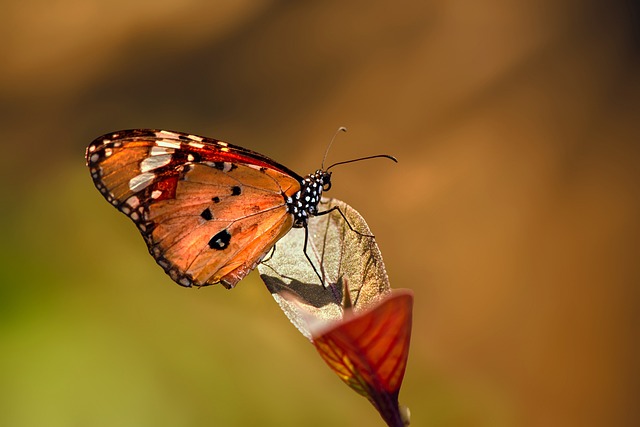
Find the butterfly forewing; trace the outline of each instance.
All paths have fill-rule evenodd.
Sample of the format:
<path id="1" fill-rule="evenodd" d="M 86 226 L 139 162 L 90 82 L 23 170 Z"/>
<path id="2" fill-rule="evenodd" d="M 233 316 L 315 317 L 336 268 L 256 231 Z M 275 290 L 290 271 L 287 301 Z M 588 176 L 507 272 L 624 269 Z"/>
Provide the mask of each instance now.
<path id="1" fill-rule="evenodd" d="M 152 255 L 174 281 L 184 286 L 221 283 L 230 288 L 252 270 L 272 245 L 292 227 L 293 219 L 287 209 L 286 200 L 300 189 L 300 178 L 288 169 L 257 153 L 216 140 L 174 132 L 151 130 L 132 130 L 106 135 L 97 139 L 88 147 L 86 157 L 96 186 L 107 200 L 132 219 L 141 231 Z"/>

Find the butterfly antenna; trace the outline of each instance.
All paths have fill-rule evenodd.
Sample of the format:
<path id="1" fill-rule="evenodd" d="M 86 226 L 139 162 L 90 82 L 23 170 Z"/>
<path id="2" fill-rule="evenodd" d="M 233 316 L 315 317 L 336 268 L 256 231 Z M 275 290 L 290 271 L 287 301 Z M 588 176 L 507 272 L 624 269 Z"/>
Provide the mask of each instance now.
<path id="1" fill-rule="evenodd" d="M 345 132 L 347 131 L 346 127 L 340 126 L 337 130 L 331 140 L 325 152 L 322 162 L 321 169 L 324 170 L 324 163 L 331 147 L 339 132 Z"/>
<path id="2" fill-rule="evenodd" d="M 326 170 L 327 171 L 333 167 L 338 165 L 356 162 L 359 161 L 377 158 L 386 158 L 391 160 L 397 163 L 399 161 L 393 156 L 385 154 L 380 154 L 382 155 L 376 155 L 358 158 L 350 160 L 338 162 L 333 164 L 329 166 Z"/>

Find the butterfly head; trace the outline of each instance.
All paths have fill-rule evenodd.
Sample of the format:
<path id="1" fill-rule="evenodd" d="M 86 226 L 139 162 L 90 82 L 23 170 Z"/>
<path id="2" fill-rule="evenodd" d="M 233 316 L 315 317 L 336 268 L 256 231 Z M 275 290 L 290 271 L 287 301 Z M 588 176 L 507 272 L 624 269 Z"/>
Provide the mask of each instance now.
<path id="1" fill-rule="evenodd" d="M 329 191 L 331 188 L 331 175 L 332 173 L 322 169 L 318 169 L 315 173 L 308 175 L 303 182 L 308 183 L 307 187 L 307 191 L 313 200 L 313 196 L 316 195 L 316 199 L 319 201 L 323 192 Z"/>
<path id="2" fill-rule="evenodd" d="M 325 170 L 318 169 L 312 176 L 316 179 L 322 190 L 323 191 L 329 191 L 331 188 L 331 175 L 332 173 Z"/>

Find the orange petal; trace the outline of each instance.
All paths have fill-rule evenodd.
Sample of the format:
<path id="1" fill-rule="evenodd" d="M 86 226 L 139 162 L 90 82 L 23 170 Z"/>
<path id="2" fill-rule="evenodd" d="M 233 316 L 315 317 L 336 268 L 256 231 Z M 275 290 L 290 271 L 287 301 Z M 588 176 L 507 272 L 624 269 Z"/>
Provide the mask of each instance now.
<path id="1" fill-rule="evenodd" d="M 412 318 L 413 292 L 406 290 L 392 292 L 369 310 L 357 313 L 347 317 L 319 335 L 313 338 L 314 345 L 324 360 L 344 382 L 357 392 L 369 399 L 390 426 L 404 426 L 398 403 L 398 396 L 407 361 L 410 339 Z"/>

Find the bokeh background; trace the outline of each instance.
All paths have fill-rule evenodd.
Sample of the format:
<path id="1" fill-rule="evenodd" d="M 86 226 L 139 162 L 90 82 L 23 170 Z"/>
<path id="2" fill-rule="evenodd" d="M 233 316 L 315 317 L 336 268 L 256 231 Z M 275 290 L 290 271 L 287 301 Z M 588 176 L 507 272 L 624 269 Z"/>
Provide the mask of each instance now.
<path id="1" fill-rule="evenodd" d="M 640 10 L 634 1 L 354 1 L 187 0 L 133 1 L 24 0 L 3 2 L 0 32 L 0 197 L 0 426 L 108 426 L 383 425 L 373 408 L 339 381 L 286 319 L 254 273 L 231 292 L 218 287 L 190 291 L 176 285 L 155 265 L 131 222 L 108 205 L 94 188 L 84 163 L 84 148 L 93 138 L 113 130 L 141 127 L 167 128 L 215 137 L 265 153 L 302 174 L 315 170 L 336 127 L 348 126 L 330 152 L 330 162 L 377 153 L 393 153 L 401 162 L 370 161 L 336 168 L 331 196 L 346 200 L 367 219 L 380 245 L 393 286 L 415 291 L 414 331 L 409 364 L 400 400 L 412 409 L 413 426 L 633 426 L 639 422 L 638 321 L 640 179 Z"/>

